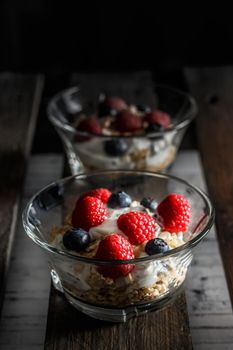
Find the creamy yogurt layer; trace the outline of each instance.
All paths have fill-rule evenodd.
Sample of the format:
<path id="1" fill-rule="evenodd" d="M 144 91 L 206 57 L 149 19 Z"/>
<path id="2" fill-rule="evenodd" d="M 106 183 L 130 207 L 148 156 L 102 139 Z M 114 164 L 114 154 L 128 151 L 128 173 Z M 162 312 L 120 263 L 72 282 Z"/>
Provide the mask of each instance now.
<path id="1" fill-rule="evenodd" d="M 98 138 L 93 138 L 88 141 L 79 143 L 74 146 L 81 160 L 87 167 L 99 169 L 99 168 L 106 169 L 117 169 L 121 168 L 128 169 L 139 169 L 152 168 L 160 170 L 169 165 L 174 159 L 176 151 L 176 147 L 170 142 L 168 142 L 169 136 L 172 138 L 172 135 L 167 135 L 166 136 L 167 140 L 153 140 L 136 138 L 129 141 L 131 144 L 127 152 L 121 156 L 110 156 L 105 152 L 104 145 L 104 141 Z"/>

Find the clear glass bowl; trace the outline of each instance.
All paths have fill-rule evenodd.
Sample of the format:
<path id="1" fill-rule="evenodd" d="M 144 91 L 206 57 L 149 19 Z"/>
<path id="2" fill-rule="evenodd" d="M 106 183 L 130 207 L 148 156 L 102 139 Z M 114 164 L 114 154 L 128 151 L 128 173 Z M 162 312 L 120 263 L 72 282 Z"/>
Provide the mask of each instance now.
<path id="1" fill-rule="evenodd" d="M 147 311 L 161 308 L 180 290 L 186 277 L 187 269 L 191 261 L 194 247 L 202 240 L 212 226 L 214 218 L 214 210 L 207 195 L 197 188 L 180 179 L 171 176 L 139 171 L 119 171 L 115 170 L 89 174 L 82 174 L 66 178 L 53 183 L 40 191 L 30 200 L 23 213 L 23 222 L 25 230 L 30 238 L 47 252 L 54 286 L 61 291 L 72 305 L 83 312 L 95 318 L 111 321 L 124 321 Z M 85 192 L 98 187 L 106 187 L 113 191 L 124 190 L 135 199 L 140 201 L 143 196 L 149 196 L 154 198 L 159 202 L 167 195 L 174 192 L 184 195 L 189 201 L 191 205 L 191 222 L 189 226 L 190 240 L 178 248 L 172 249 L 165 253 L 128 260 L 103 261 L 81 256 L 61 248 L 61 244 L 56 244 L 52 232 L 55 225 L 60 226 L 64 221 L 65 216 L 71 213 L 78 196 Z M 103 265 L 110 267 L 122 264 L 132 264 L 134 267 L 131 273 L 125 277 L 121 277 L 115 280 L 103 277 L 99 272 L 99 267 Z"/>
<path id="2" fill-rule="evenodd" d="M 157 108 L 169 114 L 172 119 L 172 126 L 163 131 L 144 134 L 143 136 L 136 135 L 118 136 L 95 135 L 85 132 L 76 130 L 73 124 L 75 115 L 82 112 L 90 114 L 96 114 L 98 105 L 99 97 L 94 95 L 87 99 L 87 93 L 78 87 L 74 87 L 58 93 L 50 102 L 48 106 L 48 116 L 63 141 L 69 165 L 73 175 L 85 170 L 126 169 L 142 170 L 159 172 L 166 170 L 174 160 L 181 141 L 187 128 L 197 111 L 197 107 L 193 98 L 187 94 L 169 87 L 155 86 L 154 102 L 152 106 L 150 101 L 140 101 L 141 104 L 148 105 L 152 108 Z M 122 156 L 111 156 L 106 153 L 105 148 L 106 142 L 114 138 L 124 140 L 127 150 Z M 125 101 L 129 104 L 138 105 L 139 102 L 132 98 Z"/>

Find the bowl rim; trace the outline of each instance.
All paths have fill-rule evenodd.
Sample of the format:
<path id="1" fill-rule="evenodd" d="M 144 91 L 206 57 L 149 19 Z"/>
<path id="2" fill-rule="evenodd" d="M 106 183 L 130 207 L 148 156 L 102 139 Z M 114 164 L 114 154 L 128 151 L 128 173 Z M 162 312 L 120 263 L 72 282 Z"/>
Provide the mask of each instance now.
<path id="1" fill-rule="evenodd" d="M 87 173 L 82 173 L 66 177 L 51 183 L 41 189 L 33 196 L 31 198 L 23 211 L 22 216 L 23 225 L 27 235 L 37 244 L 44 249 L 52 253 L 81 262 L 97 265 L 113 265 L 136 264 L 153 260 L 159 260 L 173 256 L 192 248 L 198 244 L 207 234 L 213 225 L 215 216 L 215 210 L 207 194 L 197 187 L 188 183 L 187 181 L 172 175 L 146 171 L 123 170 L 117 169 L 119 170 L 109 170 Z M 184 244 L 176 248 L 171 249 L 166 252 L 143 257 L 126 260 L 102 260 L 81 256 L 71 252 L 65 251 L 43 241 L 33 231 L 32 226 L 28 219 L 33 202 L 39 194 L 47 190 L 52 187 L 63 184 L 75 179 L 82 179 L 87 177 L 121 173 L 126 173 L 134 175 L 139 175 L 150 176 L 158 178 L 169 179 L 179 182 L 189 187 L 202 197 L 209 211 L 206 215 L 209 216 L 207 221 L 199 234 L 198 234 Z M 203 222 L 203 217 L 197 225 L 196 228 Z M 37 228 L 35 229 L 41 234 L 40 230 Z"/>
<path id="2" fill-rule="evenodd" d="M 47 114 L 48 118 L 53 125 L 59 127 L 64 131 L 69 132 L 75 135 L 94 137 L 102 139 L 117 138 L 121 138 L 125 139 L 132 138 L 147 138 L 151 139 L 162 136 L 167 133 L 180 130 L 188 126 L 195 117 L 198 111 L 197 103 L 193 96 L 186 92 L 180 90 L 176 88 L 163 84 L 155 84 L 155 89 L 166 89 L 183 96 L 187 99 L 182 106 L 179 114 L 181 114 L 185 104 L 188 101 L 190 104 L 189 110 L 186 115 L 185 119 L 161 131 L 153 132 L 146 134 L 142 135 L 138 134 L 132 134 L 132 133 L 120 135 L 113 135 L 95 134 L 88 132 L 80 131 L 74 127 L 69 123 L 63 122 L 53 113 L 53 109 L 58 99 L 66 94 L 68 95 L 72 93 L 81 91 L 81 86 L 77 85 L 60 91 L 51 98 L 47 106 Z"/>

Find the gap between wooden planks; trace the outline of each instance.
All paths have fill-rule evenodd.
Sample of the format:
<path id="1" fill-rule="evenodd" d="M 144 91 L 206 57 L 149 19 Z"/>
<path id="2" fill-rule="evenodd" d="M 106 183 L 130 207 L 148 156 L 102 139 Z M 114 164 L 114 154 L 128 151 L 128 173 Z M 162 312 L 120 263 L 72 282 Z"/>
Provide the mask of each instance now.
<path id="1" fill-rule="evenodd" d="M 8 268 L 17 217 L 18 212 L 19 200 L 23 182 L 26 163 L 30 151 L 34 133 L 39 105 L 43 87 L 43 77 L 39 75 L 35 76 L 25 76 L 8 73 L 1 73 L 0 76 L 0 239 L 1 243 L 0 248 L 0 313 L 1 311 Z"/>
<path id="2" fill-rule="evenodd" d="M 170 350 L 187 350 L 192 349 L 192 344 L 184 292 L 179 296 L 172 305 L 157 312 L 153 312 L 139 318 L 135 318 L 124 324 L 109 324 L 92 319 L 84 315 L 71 307 L 58 292 L 57 293 L 52 286 L 50 295 L 45 345 L 45 349 L 61 349 L 104 350 L 127 350 L 132 349 L 137 350 L 150 350 L 155 349 Z M 72 85 L 80 84 L 83 92 L 90 98 L 96 98 L 101 91 L 111 94 L 123 96 L 129 101 L 137 99 L 139 104 L 145 99 L 153 101 L 155 97 L 153 89 L 153 82 L 151 74 L 146 72 L 123 74 L 74 74 L 72 80 Z"/>

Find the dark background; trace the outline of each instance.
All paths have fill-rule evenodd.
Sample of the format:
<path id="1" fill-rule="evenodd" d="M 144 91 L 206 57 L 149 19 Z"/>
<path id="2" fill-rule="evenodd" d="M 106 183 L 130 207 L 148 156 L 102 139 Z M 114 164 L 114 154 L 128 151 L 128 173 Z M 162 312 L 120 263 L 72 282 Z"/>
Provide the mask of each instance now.
<path id="1" fill-rule="evenodd" d="M 51 73 L 56 73 L 77 70 L 123 70 L 150 69 L 154 71 L 174 71 L 185 65 L 214 65 L 231 64 L 233 60 L 233 30 L 232 11 L 221 4 L 204 6 L 198 6 L 193 0 L 180 7 L 169 2 L 163 2 L 163 7 L 155 2 L 142 1 L 138 2 L 102 1 L 77 1 L 73 3 L 68 1 L 56 2 L 41 0 L 0 0 L 0 38 L 1 46 L 0 69 L 5 70 L 34 71 L 45 71 Z"/>
<path id="2" fill-rule="evenodd" d="M 55 93 L 69 85 L 69 73 L 75 71 L 119 71 L 152 70 L 156 82 L 166 83 L 186 90 L 182 72 L 183 66 L 209 66 L 233 64 L 233 29 L 232 10 L 221 3 L 216 4 L 198 5 L 195 1 L 190 1 L 179 7 L 169 1 L 160 4 L 154 1 L 145 1 L 135 2 L 125 1 L 77 1 L 73 3 L 68 1 L 56 2 L 41 0 L 0 0 L 0 71 L 17 71 L 25 73 L 40 72 L 45 73 L 46 81 L 33 148 L 33 152 L 61 152 L 61 143 L 46 117 L 46 107 L 49 100 Z"/>

